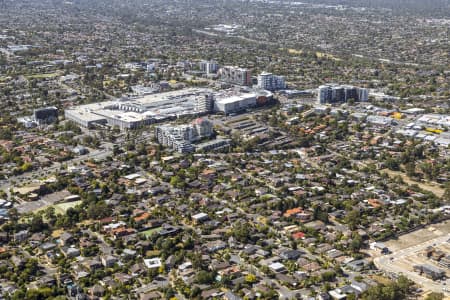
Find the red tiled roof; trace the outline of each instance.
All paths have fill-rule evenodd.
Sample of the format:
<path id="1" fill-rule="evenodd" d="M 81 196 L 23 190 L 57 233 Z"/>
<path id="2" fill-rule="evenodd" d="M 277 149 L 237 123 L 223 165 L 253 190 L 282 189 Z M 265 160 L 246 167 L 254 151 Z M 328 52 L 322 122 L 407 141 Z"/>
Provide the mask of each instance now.
<path id="1" fill-rule="evenodd" d="M 303 212 L 303 209 L 298 207 L 299 208 L 295 208 L 287 210 L 284 214 L 285 217 L 290 217 L 292 216 Z"/>
<path id="2" fill-rule="evenodd" d="M 297 240 L 300 239 L 304 238 L 305 236 L 306 235 L 302 232 L 298 232 L 294 233 L 291 235 L 293 239 Z"/>

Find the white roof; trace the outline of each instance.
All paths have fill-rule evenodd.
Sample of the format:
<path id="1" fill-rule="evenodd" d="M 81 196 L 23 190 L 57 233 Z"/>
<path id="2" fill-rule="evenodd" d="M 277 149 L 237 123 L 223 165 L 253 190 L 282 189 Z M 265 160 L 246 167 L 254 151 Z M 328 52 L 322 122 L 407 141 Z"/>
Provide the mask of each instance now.
<path id="1" fill-rule="evenodd" d="M 421 108 L 412 108 L 405 110 L 402 112 L 407 113 L 419 113 L 425 111 L 425 109 Z"/>
<path id="2" fill-rule="evenodd" d="M 220 98 L 216 99 L 216 102 L 219 103 L 224 104 L 237 102 L 248 99 L 255 98 L 256 98 L 256 94 L 252 93 L 245 93 L 245 94 L 229 96 L 230 97 Z"/>
<path id="3" fill-rule="evenodd" d="M 137 173 L 132 173 L 134 174 L 131 174 L 124 176 L 125 179 L 132 180 L 136 179 L 140 177 L 141 177 L 141 175 Z"/>
<path id="4" fill-rule="evenodd" d="M 434 140 L 435 143 L 442 146 L 446 146 L 450 145 L 450 140 L 449 138 L 445 138 L 441 137 Z"/>
<path id="5" fill-rule="evenodd" d="M 151 269 L 156 268 L 158 268 L 162 266 L 161 259 L 159 258 L 153 258 L 151 259 L 144 259 L 144 264 L 145 264 L 147 268 Z"/>
<path id="6" fill-rule="evenodd" d="M 270 263 L 269 268 L 270 268 L 274 270 L 280 270 L 285 268 L 285 267 L 282 263 L 276 262 L 271 264 Z"/>
<path id="7" fill-rule="evenodd" d="M 189 262 L 186 262 L 180 265 L 179 268 L 180 270 L 184 270 L 192 267 L 192 263 L 188 261 Z"/>
<path id="8" fill-rule="evenodd" d="M 202 219 L 207 217 L 209 216 L 205 213 L 200 213 L 193 215 L 192 218 L 197 220 Z"/>
<path id="9" fill-rule="evenodd" d="M 76 116 L 77 118 L 82 119 L 88 122 L 90 121 L 93 122 L 97 121 L 104 120 L 104 117 L 97 114 L 93 113 L 88 109 L 79 108 L 75 108 L 73 109 L 68 109 L 66 110 L 68 113 L 69 111 L 72 116 Z"/>

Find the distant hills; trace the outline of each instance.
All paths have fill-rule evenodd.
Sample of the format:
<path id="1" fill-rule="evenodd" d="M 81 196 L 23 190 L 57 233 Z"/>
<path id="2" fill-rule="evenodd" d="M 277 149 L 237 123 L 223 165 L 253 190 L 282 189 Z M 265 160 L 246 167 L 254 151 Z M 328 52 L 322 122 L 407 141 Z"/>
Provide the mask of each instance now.
<path id="1" fill-rule="evenodd" d="M 295 0 L 295 2 L 299 2 L 319 4 L 340 5 L 371 8 L 386 9 L 392 10 L 399 13 L 411 13 L 420 15 L 421 14 L 433 14 L 450 17 L 450 0 Z M 291 0 L 278 0 L 281 2 L 294 2 Z"/>

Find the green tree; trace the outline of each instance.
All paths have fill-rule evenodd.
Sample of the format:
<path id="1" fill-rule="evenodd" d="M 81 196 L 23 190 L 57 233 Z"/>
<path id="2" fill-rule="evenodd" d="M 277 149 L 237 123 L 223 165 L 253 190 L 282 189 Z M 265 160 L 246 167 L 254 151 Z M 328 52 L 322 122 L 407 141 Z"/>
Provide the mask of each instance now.
<path id="1" fill-rule="evenodd" d="M 443 300 L 444 298 L 444 294 L 440 293 L 433 292 L 426 296 L 425 300 Z"/>
<path id="2" fill-rule="evenodd" d="M 387 284 L 382 284 L 375 286 L 371 287 L 360 297 L 364 300 L 402 300 L 407 298 L 411 293 L 411 288 L 414 284 L 410 280 L 403 276 L 400 276 L 396 282 L 391 282 Z"/>
<path id="3" fill-rule="evenodd" d="M 351 210 L 353 211 L 348 212 L 345 218 L 345 220 L 351 230 L 355 230 L 360 223 L 360 214 L 359 210 L 355 209 Z"/>
<path id="4" fill-rule="evenodd" d="M 44 223 L 41 215 L 34 215 L 30 223 L 30 231 L 33 232 L 41 232 L 46 229 L 47 229 L 47 224 Z"/>
<path id="5" fill-rule="evenodd" d="M 393 158 L 388 158 L 385 162 L 387 168 L 391 170 L 396 171 L 400 170 L 400 166 L 399 161 Z"/>
<path id="6" fill-rule="evenodd" d="M 244 223 L 245 222 L 240 222 L 235 225 L 232 231 L 232 236 L 238 240 L 238 241 L 243 242 L 243 243 L 249 241 L 251 237 L 250 224 Z"/>
<path id="7" fill-rule="evenodd" d="M 407 176 L 412 177 L 415 175 L 415 164 L 414 162 L 410 162 L 405 164 L 405 169 Z"/>
<path id="8" fill-rule="evenodd" d="M 87 209 L 87 217 L 91 219 L 99 219 L 110 216 L 111 212 L 111 210 L 104 201 L 100 201 L 95 203 L 95 202 L 90 204 Z"/>
<path id="9" fill-rule="evenodd" d="M 200 284 L 210 284 L 214 282 L 215 280 L 215 274 L 214 272 L 210 272 L 203 270 L 202 270 L 198 272 L 195 278 L 195 282 L 199 283 Z"/>
<path id="10" fill-rule="evenodd" d="M 46 288 L 32 289 L 27 290 L 25 297 L 25 299 L 30 300 L 40 300 L 49 299 L 53 294 L 53 292 L 51 288 L 45 287 Z"/>
<path id="11" fill-rule="evenodd" d="M 353 234 L 351 243 L 350 243 L 349 247 L 352 252 L 356 252 L 360 250 L 362 244 L 362 240 L 361 236 L 357 233 Z"/>
<path id="12" fill-rule="evenodd" d="M 245 280 L 246 282 L 251 284 L 255 283 L 257 279 L 255 275 L 250 273 L 245 276 Z"/>

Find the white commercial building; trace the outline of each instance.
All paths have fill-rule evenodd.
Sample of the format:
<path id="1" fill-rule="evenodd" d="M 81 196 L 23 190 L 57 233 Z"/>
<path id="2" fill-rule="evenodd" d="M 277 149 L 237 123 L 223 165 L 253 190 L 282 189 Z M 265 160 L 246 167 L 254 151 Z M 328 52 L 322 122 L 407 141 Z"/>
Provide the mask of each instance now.
<path id="1" fill-rule="evenodd" d="M 249 108 L 254 108 L 257 104 L 256 97 L 258 96 L 254 93 L 244 93 L 242 94 L 227 96 L 223 97 L 217 96 L 216 97 L 214 105 L 214 110 L 218 112 L 222 112 L 226 115 L 233 113 L 244 111 Z"/>
<path id="2" fill-rule="evenodd" d="M 426 114 L 417 119 L 417 123 L 426 126 L 433 127 L 433 126 L 438 128 L 445 127 L 450 128 L 450 115 L 432 114 Z"/>
<path id="3" fill-rule="evenodd" d="M 367 117 L 367 122 L 373 125 L 385 126 L 392 125 L 392 123 L 394 120 L 393 118 L 381 116 L 371 115 Z"/>
<path id="4" fill-rule="evenodd" d="M 146 95 L 135 99 L 116 100 L 77 106 L 65 110 L 65 117 L 84 127 L 90 128 L 96 124 L 106 124 L 110 126 L 117 126 L 121 129 L 132 129 L 170 119 L 175 119 L 182 116 L 193 116 L 205 113 L 212 110 L 213 93 L 210 89 L 190 88 L 181 90 L 155 94 Z"/>
<path id="5" fill-rule="evenodd" d="M 120 129 L 135 129 L 147 125 L 169 120 L 173 120 L 182 117 L 193 117 L 203 115 L 213 111 L 220 112 L 227 114 L 244 111 L 257 105 L 263 105 L 273 96 L 269 91 L 245 92 L 234 90 L 223 90 L 219 92 L 204 88 L 189 88 L 180 90 L 162 93 L 152 94 L 137 98 L 131 99 L 120 99 L 71 107 L 65 110 L 65 115 L 66 119 L 71 120 L 83 127 L 90 128 L 96 125 L 101 125 L 116 126 Z"/>

